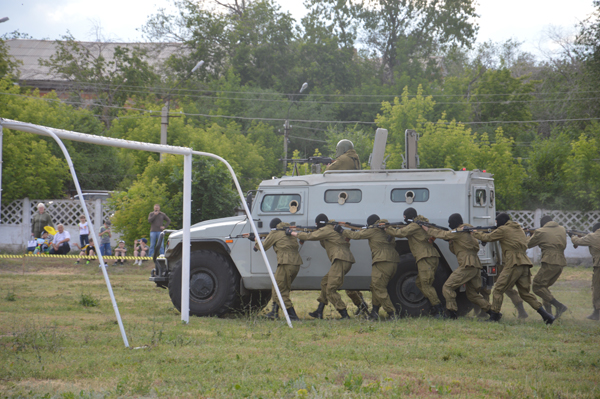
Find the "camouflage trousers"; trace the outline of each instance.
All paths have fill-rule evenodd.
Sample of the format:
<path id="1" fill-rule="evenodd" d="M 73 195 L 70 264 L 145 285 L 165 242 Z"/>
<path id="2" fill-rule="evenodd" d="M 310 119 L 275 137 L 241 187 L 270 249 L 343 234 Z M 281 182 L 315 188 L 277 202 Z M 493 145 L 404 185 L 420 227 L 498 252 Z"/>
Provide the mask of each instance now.
<path id="1" fill-rule="evenodd" d="M 429 301 L 432 306 L 438 305 L 441 301 L 438 297 L 436 290 L 432 286 L 435 276 L 435 272 L 438 266 L 439 258 L 437 257 L 427 257 L 417 261 L 418 275 L 415 282 L 418 288 Z"/>
<path id="2" fill-rule="evenodd" d="M 512 287 L 505 291 L 505 295 L 509 298 L 515 307 L 523 303 L 523 301 L 516 290 Z M 486 287 L 481 289 L 481 293 L 485 300 L 489 302 L 492 291 L 491 287 L 490 290 Z M 497 268 L 498 277 L 502 273 L 503 267 L 501 264 Z"/>
<path id="3" fill-rule="evenodd" d="M 361 305 L 364 300 L 364 298 L 361 292 L 356 290 L 344 290 L 347 295 L 358 308 Z"/>
<path id="4" fill-rule="evenodd" d="M 533 293 L 541 298 L 546 308 L 550 305 L 550 303 L 554 298 L 549 289 L 558 279 L 562 273 L 563 269 L 562 266 L 545 263 L 542 264 L 540 269 L 533 279 L 532 288 Z"/>
<path id="5" fill-rule="evenodd" d="M 473 267 L 467 267 L 461 266 L 454 271 L 444 284 L 442 291 L 444 297 L 446 301 L 446 308 L 449 310 L 458 311 L 458 308 L 456 300 L 456 290 L 465 283 L 466 289 L 466 294 L 469 301 L 476 305 L 481 309 L 486 312 L 492 307 L 487 300 L 479 293 L 482 283 L 480 269 Z"/>
<path id="6" fill-rule="evenodd" d="M 509 289 L 516 285 L 520 297 L 532 307 L 533 309 L 538 310 L 542 305 L 530 291 L 531 283 L 531 275 L 530 266 L 526 265 L 520 266 L 516 266 L 512 266 L 504 267 L 497 280 L 493 292 L 493 297 L 492 310 L 495 312 L 500 312 L 502 305 L 504 293 Z"/>
<path id="7" fill-rule="evenodd" d="M 346 309 L 346 305 L 337 291 L 343 284 L 345 275 L 349 272 L 352 266 L 351 262 L 336 259 L 333 262 L 327 274 L 321 279 L 321 293 L 317 300 L 326 305 L 331 302 L 338 311 Z"/>
<path id="8" fill-rule="evenodd" d="M 298 273 L 300 269 L 299 265 L 282 264 L 278 266 L 274 275 L 277 286 L 278 287 L 285 305 L 286 309 L 294 306 L 290 298 L 291 286 Z M 277 294 L 274 288 L 272 290 L 272 301 L 279 303 L 278 299 Z"/>
<path id="9" fill-rule="evenodd" d="M 397 269 L 397 263 L 393 262 L 377 262 L 372 266 L 371 282 L 370 289 L 372 293 L 372 305 L 382 307 L 387 313 L 395 313 L 396 310 L 389 296 L 387 289 L 388 283 L 395 274 Z"/>

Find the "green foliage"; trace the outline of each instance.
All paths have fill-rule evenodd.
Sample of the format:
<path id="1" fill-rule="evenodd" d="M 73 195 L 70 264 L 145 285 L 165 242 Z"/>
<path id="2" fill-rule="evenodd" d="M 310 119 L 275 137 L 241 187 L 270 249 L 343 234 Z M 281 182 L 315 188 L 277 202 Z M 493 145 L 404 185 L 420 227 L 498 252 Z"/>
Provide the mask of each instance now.
<path id="1" fill-rule="evenodd" d="M 91 295 L 82 293 L 80 296 L 79 304 L 83 306 L 84 307 L 94 307 L 98 306 L 98 301 Z"/>
<path id="2" fill-rule="evenodd" d="M 148 165 L 144 171 L 132 185 L 125 191 L 115 193 L 109 201 L 110 205 L 115 211 L 112 219 L 113 229 L 122 233 L 125 241 L 131 245 L 135 239 L 149 236 L 150 227 L 148 216 L 156 203 L 160 204 L 161 210 L 172 220 L 169 228 L 178 229 L 182 227 L 183 173 L 183 158 L 179 156 L 166 155 L 162 163 L 149 158 Z M 192 223 L 197 223 L 204 220 L 228 216 L 232 216 L 234 208 L 239 202 L 237 194 L 231 188 L 232 184 L 229 173 L 217 162 L 194 156 L 192 168 L 192 196 L 193 200 L 191 218 Z"/>
<path id="3" fill-rule="evenodd" d="M 598 209 L 600 208 L 600 164 L 597 159 L 600 153 L 600 124 L 595 124 L 587 131 L 590 133 L 595 133 L 595 137 L 588 137 L 587 133 L 582 133 L 580 137 L 571 143 L 571 151 L 563 166 L 565 187 L 565 193 L 568 193 L 565 200 L 570 207 L 584 211 Z"/>
<path id="4" fill-rule="evenodd" d="M 526 173 L 520 159 L 514 159 L 514 139 L 505 137 L 501 128 L 498 128 L 495 132 L 495 142 L 490 143 L 487 134 L 483 134 L 480 139 L 480 149 L 476 159 L 476 166 L 481 169 L 493 174 L 495 183 L 496 193 L 496 209 L 500 210 L 513 209 L 522 209 L 524 191 L 523 191 L 522 186 Z"/>
<path id="5" fill-rule="evenodd" d="M 381 109 L 382 113 L 377 115 L 376 122 L 378 127 L 383 128 L 388 130 L 388 137 L 386 149 L 386 153 L 390 155 L 387 162 L 387 169 L 400 169 L 402 166 L 402 155 L 404 152 L 404 147 L 405 129 L 419 130 L 430 117 L 433 111 L 435 103 L 431 96 L 427 97 L 423 96 L 423 91 L 420 85 L 416 96 L 409 98 L 409 92 L 407 87 L 404 88 L 401 99 L 395 98 L 393 104 L 388 102 L 383 102 Z"/>
<path id="6" fill-rule="evenodd" d="M 436 123 L 426 123 L 421 129 L 422 135 L 419 139 L 419 155 L 421 162 L 420 168 L 450 168 L 456 170 L 462 169 L 464 167 L 470 170 L 475 168 L 475 157 L 479 150 L 478 146 L 475 142 L 470 130 L 463 125 L 453 121 L 448 122 L 444 119 L 445 115 Z"/>

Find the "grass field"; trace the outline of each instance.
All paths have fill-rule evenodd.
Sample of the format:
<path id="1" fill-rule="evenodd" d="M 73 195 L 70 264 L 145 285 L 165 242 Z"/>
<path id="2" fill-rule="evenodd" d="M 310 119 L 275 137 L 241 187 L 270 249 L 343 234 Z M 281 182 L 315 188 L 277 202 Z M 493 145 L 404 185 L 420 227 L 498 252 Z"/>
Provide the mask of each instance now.
<path id="1" fill-rule="evenodd" d="M 292 298 L 302 320 L 289 329 L 284 321 L 267 321 L 256 315 L 221 318 L 191 318 L 189 325 L 183 325 L 165 290 L 157 289 L 148 280 L 150 266 L 109 267 L 109 273 L 131 348 L 124 348 L 105 284 L 97 264 L 87 266 L 54 259 L 2 260 L 0 267 L 0 397 L 87 398 L 120 397 L 209 397 L 296 398 L 429 397 L 600 398 L 600 323 L 585 319 L 591 311 L 591 269 L 567 267 L 553 290 L 558 299 L 569 306 L 569 311 L 551 327 L 544 326 L 538 314 L 526 305 L 530 318 L 519 321 L 510 300 L 505 299 L 501 323 L 482 323 L 468 317 L 455 321 L 441 321 L 428 318 L 404 319 L 392 322 L 371 322 L 360 319 L 341 321 L 333 308 L 327 308 L 328 320 L 311 320 L 307 313 L 316 307 L 317 292 L 294 292 Z"/>

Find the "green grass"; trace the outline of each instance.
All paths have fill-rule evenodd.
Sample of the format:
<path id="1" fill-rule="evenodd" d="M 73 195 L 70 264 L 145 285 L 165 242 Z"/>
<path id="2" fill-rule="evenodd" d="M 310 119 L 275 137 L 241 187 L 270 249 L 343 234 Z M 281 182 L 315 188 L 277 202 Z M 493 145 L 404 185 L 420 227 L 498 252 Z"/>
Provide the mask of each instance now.
<path id="1" fill-rule="evenodd" d="M 546 327 L 537 313 L 525 305 L 530 317 L 526 321 L 518 320 L 510 300 L 505 299 L 502 323 L 481 323 L 469 317 L 454 321 L 441 321 L 425 318 L 373 323 L 360 319 L 343 322 L 332 308 L 325 309 L 329 320 L 311 320 L 307 313 L 316 307 L 317 292 L 294 292 L 291 297 L 302 320 L 289 329 L 284 321 L 272 322 L 261 319 L 258 314 L 224 318 L 191 318 L 189 325 L 183 325 L 165 290 L 156 288 L 148 280 L 150 266 L 109 267 L 109 273 L 131 349 L 125 349 L 104 281 L 97 265 L 74 265 L 57 260 L 33 260 L 25 266 L 21 261 L 0 260 L 0 298 L 4 298 L 0 311 L 0 397 L 55 397 L 59 398 L 146 397 L 360 398 L 367 397 L 485 397 L 600 398 L 600 323 L 585 319 L 591 311 L 591 269 L 567 268 L 553 290 L 558 299 L 569 306 L 569 311 L 551 327 Z M 89 299 L 97 306 L 85 306 Z"/>

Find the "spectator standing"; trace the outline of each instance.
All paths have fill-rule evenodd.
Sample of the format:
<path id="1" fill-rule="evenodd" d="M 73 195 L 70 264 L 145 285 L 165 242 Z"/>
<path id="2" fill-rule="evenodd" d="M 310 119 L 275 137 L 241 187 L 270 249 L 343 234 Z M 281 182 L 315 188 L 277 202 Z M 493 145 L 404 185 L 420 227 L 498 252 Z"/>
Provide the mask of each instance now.
<path id="1" fill-rule="evenodd" d="M 164 213 L 160 211 L 160 205 L 155 203 L 154 207 L 154 211 L 150 212 L 148 218 L 148 222 L 151 224 L 150 237 L 151 242 L 148 256 L 152 257 L 154 253 L 155 246 L 161 232 L 169 225 L 171 221 L 168 216 Z M 161 244 L 160 251 L 160 255 L 164 254 L 164 239 Z"/>
<path id="2" fill-rule="evenodd" d="M 32 228 L 31 232 L 33 237 L 40 238 L 45 226 L 49 226 L 54 227 L 52 220 L 49 214 L 45 212 L 45 206 L 42 202 L 37 205 L 38 212 L 33 216 L 32 221 Z"/>
<path id="3" fill-rule="evenodd" d="M 112 235 L 110 227 L 111 223 L 105 219 L 103 227 L 102 226 L 99 233 L 100 237 L 100 253 L 104 256 L 110 256 L 112 255 L 110 243 L 110 239 Z"/>
<path id="4" fill-rule="evenodd" d="M 85 245 L 89 244 L 89 233 L 90 233 L 87 221 L 85 215 L 81 215 L 80 217 L 79 230 L 80 246 L 81 248 L 85 247 Z"/>
<path id="5" fill-rule="evenodd" d="M 49 254 L 68 254 L 70 251 L 70 243 L 69 245 L 70 238 L 70 234 L 68 231 L 64 230 L 64 226 L 62 224 L 58 224 L 57 227 L 58 231 L 53 240 L 52 244 L 52 248 L 50 249 Z"/>

